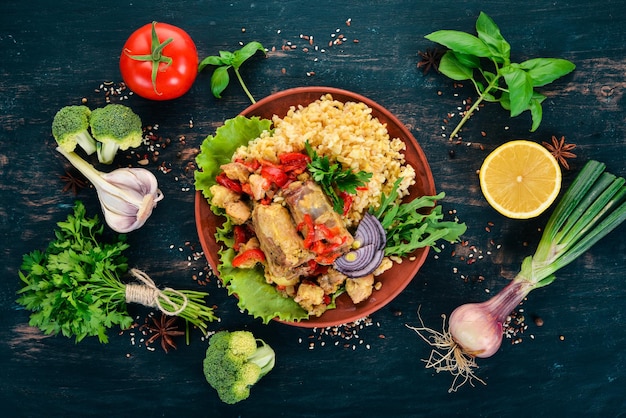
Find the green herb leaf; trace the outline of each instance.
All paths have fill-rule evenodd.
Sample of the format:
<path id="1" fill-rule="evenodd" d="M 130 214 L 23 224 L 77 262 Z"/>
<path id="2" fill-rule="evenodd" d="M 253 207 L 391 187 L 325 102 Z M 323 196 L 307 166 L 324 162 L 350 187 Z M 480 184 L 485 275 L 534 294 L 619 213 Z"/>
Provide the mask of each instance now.
<path id="1" fill-rule="evenodd" d="M 477 36 L 458 31 L 448 30 L 437 31 L 425 36 L 429 40 L 439 43 L 450 49 L 442 58 L 438 68 L 441 73 L 456 81 L 471 80 L 479 96 L 465 113 L 460 121 L 450 135 L 450 139 L 456 137 L 461 129 L 483 102 L 499 102 L 503 108 L 510 111 L 511 118 L 517 116 L 527 110 L 531 111 L 532 121 L 531 131 L 535 131 L 542 120 L 541 95 L 533 89 L 550 83 L 574 70 L 576 65 L 566 60 L 554 58 L 538 58 L 525 61 L 520 64 L 510 62 L 510 44 L 504 39 L 498 26 L 489 16 L 481 12 L 476 22 Z"/>
<path id="2" fill-rule="evenodd" d="M 525 69 L 533 81 L 533 87 L 540 87 L 550 83 L 561 77 L 570 73 L 575 69 L 575 65 L 569 61 L 563 59 L 551 58 L 534 58 L 520 63 L 520 68 Z"/>
<path id="3" fill-rule="evenodd" d="M 221 95 L 228 85 L 230 81 L 230 78 L 228 73 L 228 69 L 232 67 L 229 66 L 222 66 L 215 69 L 211 77 L 211 90 L 213 95 L 217 98 L 221 98 Z"/>
<path id="4" fill-rule="evenodd" d="M 468 66 L 463 63 L 459 59 L 458 55 L 452 51 L 447 51 L 441 59 L 438 68 L 441 73 L 454 80 L 459 81 L 471 79 L 473 76 L 473 67 Z"/>
<path id="5" fill-rule="evenodd" d="M 97 336 L 102 343 L 109 341 L 105 331 L 107 327 L 102 320 L 110 312 L 121 312 L 111 324 L 126 327 L 132 323 L 132 317 L 125 312 L 124 286 L 121 282 L 111 283 L 100 280 L 99 271 L 107 268 L 115 271 L 121 266 L 126 266 L 126 258 L 121 254 L 128 246 L 125 242 L 125 235 L 119 235 L 115 243 L 104 246 L 97 242 L 104 228 L 97 217 L 87 219 L 84 205 L 80 202 L 76 202 L 73 214 L 69 215 L 66 221 L 59 222 L 55 234 L 56 240 L 51 242 L 44 253 L 37 250 L 25 255 L 19 274 L 23 287 L 17 292 L 19 296 L 16 302 L 31 311 L 29 325 L 38 327 L 46 334 L 61 334 L 69 337 L 74 336 L 77 342 L 88 336 Z M 111 295 L 105 304 L 98 299 L 101 292 Z"/>
<path id="6" fill-rule="evenodd" d="M 525 71 L 514 67 L 510 66 L 504 68 L 502 71 L 503 75 L 508 87 L 510 104 L 510 113 L 511 117 L 517 116 L 529 108 L 531 98 L 533 94 L 533 85 L 532 80 Z"/>
<path id="7" fill-rule="evenodd" d="M 342 165 L 338 162 L 331 163 L 330 159 L 326 156 L 319 156 L 306 140 L 305 145 L 306 151 L 311 160 L 307 167 L 309 172 L 314 180 L 319 184 L 325 193 L 331 200 L 334 210 L 338 213 L 342 214 L 344 209 L 344 200 L 339 196 L 338 192 L 343 192 L 349 194 L 355 194 L 358 187 L 365 186 L 372 176 L 372 173 L 363 171 L 355 172 L 349 169 L 343 169 Z"/>
<path id="8" fill-rule="evenodd" d="M 199 67 L 198 71 L 202 71 L 206 66 L 211 65 L 216 66 L 229 65 L 231 64 L 227 61 L 218 56 L 209 56 L 204 59 L 199 63 Z"/>
<path id="9" fill-rule="evenodd" d="M 240 49 L 234 52 L 232 61 L 231 63 L 234 68 L 239 69 L 242 64 L 248 59 L 252 57 L 255 53 L 259 51 L 265 53 L 265 49 L 261 43 L 254 41 L 245 45 Z"/>
<path id="10" fill-rule="evenodd" d="M 232 68 L 244 91 L 253 104 L 255 101 L 245 84 L 239 72 L 239 68 L 246 60 L 250 58 L 258 51 L 265 53 L 265 48 L 258 42 L 254 41 L 245 45 L 241 48 L 233 52 L 225 51 L 219 51 L 219 56 L 209 56 L 200 61 L 198 68 L 199 72 L 210 65 L 219 67 L 214 70 L 211 79 L 211 91 L 215 98 L 221 98 L 221 94 L 229 84 L 230 80 L 228 70 Z"/>
<path id="11" fill-rule="evenodd" d="M 532 123 L 531 132 L 534 132 L 539 126 L 542 119 L 542 107 L 541 103 L 545 100 L 546 97 L 534 91 L 530 104 L 529 109 L 531 113 Z"/>
<path id="12" fill-rule="evenodd" d="M 379 219 L 388 236 L 384 255 L 404 257 L 409 255 L 419 248 L 432 247 L 435 251 L 439 251 L 435 244 L 442 239 L 451 242 L 456 241 L 466 230 L 466 224 L 455 221 L 443 221 L 442 206 L 436 206 L 436 201 L 443 199 L 446 194 L 442 192 L 434 196 L 421 196 L 407 203 L 399 203 L 397 190 L 403 178 L 399 178 L 395 183 L 389 195 L 382 194 L 379 209 L 370 209 L 370 213 Z M 428 213 L 423 212 L 432 208 Z"/>
<path id="13" fill-rule="evenodd" d="M 439 43 L 456 52 L 483 57 L 491 57 L 491 52 L 488 46 L 482 40 L 475 36 L 464 32 L 452 30 L 442 30 L 426 35 L 426 39 Z"/>
<path id="14" fill-rule="evenodd" d="M 483 12 L 481 12 L 476 23 L 476 28 L 479 40 L 480 39 L 486 44 L 490 51 L 490 57 L 492 57 L 501 63 L 508 65 L 510 57 L 510 45 L 504 38 L 501 33 L 499 28 L 491 18 Z"/>

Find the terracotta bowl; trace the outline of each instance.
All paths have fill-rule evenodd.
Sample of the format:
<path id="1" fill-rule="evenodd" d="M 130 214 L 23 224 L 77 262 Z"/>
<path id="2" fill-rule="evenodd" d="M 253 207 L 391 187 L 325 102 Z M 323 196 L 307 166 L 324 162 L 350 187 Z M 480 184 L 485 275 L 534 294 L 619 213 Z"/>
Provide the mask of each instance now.
<path id="1" fill-rule="evenodd" d="M 271 95 L 261 100 L 244 110 L 241 114 L 248 117 L 255 116 L 271 119 L 273 115 L 284 116 L 291 106 L 307 105 L 329 92 L 335 100 L 363 102 L 372 109 L 372 114 L 387 126 L 390 137 L 403 139 L 407 146 L 405 153 L 406 160 L 416 169 L 416 182 L 410 190 L 409 200 L 421 195 L 434 195 L 436 191 L 431 171 L 424 153 L 411 133 L 395 116 L 386 109 L 368 98 L 345 90 L 327 87 L 303 87 L 282 91 Z M 356 305 L 352 302 L 346 293 L 337 298 L 337 309 L 329 310 L 320 316 L 297 322 L 283 322 L 290 325 L 310 328 L 335 326 L 355 321 L 369 315 L 385 306 L 406 288 L 423 264 L 428 254 L 428 248 L 416 251 L 411 261 L 407 260 L 387 271 L 376 279 L 382 283 L 381 289 L 373 292 L 370 298 Z M 207 201 L 200 192 L 196 192 L 195 207 L 196 225 L 203 250 L 213 271 L 217 272 L 218 259 L 217 254 L 219 247 L 215 240 L 215 229 L 223 223 L 223 219 L 214 215 L 211 211 Z"/>

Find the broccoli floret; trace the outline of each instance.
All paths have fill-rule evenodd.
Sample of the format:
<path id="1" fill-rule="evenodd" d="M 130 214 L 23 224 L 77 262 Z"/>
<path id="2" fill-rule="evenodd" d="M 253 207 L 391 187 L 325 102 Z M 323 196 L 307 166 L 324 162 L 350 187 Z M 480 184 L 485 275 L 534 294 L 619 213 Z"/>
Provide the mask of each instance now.
<path id="1" fill-rule="evenodd" d="M 213 335 L 210 340 L 203 363 L 204 374 L 208 383 L 216 390 L 220 399 L 225 403 L 233 404 L 248 398 L 250 394 L 250 388 L 255 384 L 275 366 L 275 352 L 270 346 L 260 339 L 256 339 L 250 331 L 220 331 Z"/>
<path id="2" fill-rule="evenodd" d="M 89 132 L 89 120 L 91 112 L 88 106 L 80 105 L 62 107 L 56 114 L 53 119 L 52 126 L 52 133 L 59 146 L 67 152 L 73 152 L 78 144 L 89 156 L 96 151 L 96 142 Z"/>
<path id="3" fill-rule="evenodd" d="M 118 150 L 126 150 L 130 148 L 135 148 L 141 145 L 143 137 L 141 118 L 128 107 L 120 104 L 109 104 L 101 108 L 94 109 L 91 114 L 90 121 L 91 133 L 97 141 L 97 150 L 98 160 L 104 164 L 111 164 Z"/>

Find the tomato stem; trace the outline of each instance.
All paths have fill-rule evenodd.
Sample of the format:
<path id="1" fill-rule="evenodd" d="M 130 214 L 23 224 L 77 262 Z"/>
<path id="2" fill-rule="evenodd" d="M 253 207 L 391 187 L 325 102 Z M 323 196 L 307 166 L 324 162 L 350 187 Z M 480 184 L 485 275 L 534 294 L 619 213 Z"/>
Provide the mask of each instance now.
<path id="1" fill-rule="evenodd" d="M 152 70 L 151 77 L 153 88 L 156 94 L 161 95 L 157 88 L 156 82 L 160 64 L 163 63 L 167 66 L 171 65 L 173 61 L 171 57 L 163 55 L 163 50 L 167 45 L 173 41 L 173 38 L 169 38 L 162 42 L 160 42 L 157 34 L 156 27 L 157 21 L 152 21 L 151 46 L 151 53 L 144 55 L 131 55 L 127 49 L 125 52 L 129 58 L 139 61 L 152 61 Z"/>

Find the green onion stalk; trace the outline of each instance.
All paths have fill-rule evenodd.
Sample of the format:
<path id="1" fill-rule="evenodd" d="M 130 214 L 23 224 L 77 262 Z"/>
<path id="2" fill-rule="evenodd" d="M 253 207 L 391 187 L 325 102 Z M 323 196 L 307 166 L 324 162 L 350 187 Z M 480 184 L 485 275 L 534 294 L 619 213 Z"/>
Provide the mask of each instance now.
<path id="1" fill-rule="evenodd" d="M 434 348 L 426 364 L 426 368 L 432 368 L 438 372 L 445 371 L 452 373 L 454 378 L 450 391 L 455 391 L 466 382 L 471 383 L 475 379 L 484 384 L 483 380 L 475 376 L 474 369 L 478 367 L 474 359 L 490 357 L 498 351 L 503 338 L 503 327 L 508 316 L 531 291 L 545 286 L 555 281 L 555 273 L 572 262 L 621 224 L 626 218 L 626 192 L 625 179 L 606 172 L 604 163 L 591 160 L 585 165 L 559 201 L 548 221 L 534 255 L 526 257 L 523 261 L 519 272 L 511 282 L 489 300 L 481 303 L 470 303 L 457 307 L 450 316 L 447 331 L 443 315 L 443 333 L 426 327 L 420 319 L 421 327 L 408 326 Z"/>

